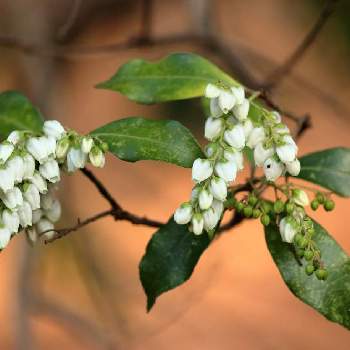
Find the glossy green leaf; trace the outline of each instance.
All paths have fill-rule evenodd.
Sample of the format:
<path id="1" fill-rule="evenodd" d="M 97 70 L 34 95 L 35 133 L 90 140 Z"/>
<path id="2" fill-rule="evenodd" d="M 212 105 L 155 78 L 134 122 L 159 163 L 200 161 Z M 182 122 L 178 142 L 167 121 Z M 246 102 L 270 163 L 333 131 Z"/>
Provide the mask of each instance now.
<path id="1" fill-rule="evenodd" d="M 124 119 L 118 120 L 97 129 L 90 133 L 108 144 L 110 151 L 119 158 L 123 160 L 133 162 L 141 160 L 157 160 L 176 164 L 185 167 L 191 167 L 195 159 L 199 157 L 204 157 L 200 147 L 190 131 L 177 121 L 167 120 L 150 120 L 138 117 L 132 117 Z"/>
<path id="2" fill-rule="evenodd" d="M 268 247 L 273 258 L 285 282 L 291 291 L 300 299 L 305 303 L 311 306 L 327 318 L 342 325 L 347 328 L 350 328 L 350 260 L 347 255 L 337 243 L 318 223 L 314 222 L 316 232 L 315 236 L 315 240 L 322 253 L 322 258 L 329 273 L 327 281 L 320 281 L 313 275 L 308 277 L 304 271 L 305 267 L 300 265 L 296 259 L 294 254 L 292 245 L 281 241 L 279 231 L 276 225 L 270 225 L 265 230 L 265 235 Z"/>
<path id="3" fill-rule="evenodd" d="M 140 274 L 140 278 L 147 297 L 147 311 L 151 309 L 159 295 L 180 285 L 189 279 L 201 255 L 208 246 L 210 242 L 208 235 L 204 234 L 197 236 L 188 231 L 187 225 L 177 225 L 172 218 L 168 223 L 159 229 L 152 237 L 147 246 L 145 254 L 142 259 L 139 266 Z"/>
<path id="4" fill-rule="evenodd" d="M 350 196 L 350 148 L 333 148 L 306 155 L 300 158 L 301 170 L 298 177 L 326 188 L 336 193 L 341 196 L 348 197 Z"/>
<path id="5" fill-rule="evenodd" d="M 42 128 L 43 123 L 43 119 L 38 109 L 35 108 L 27 98 L 18 92 L 14 91 L 8 91 L 0 94 L 0 136 L 2 139 L 7 137 L 10 132 L 14 130 L 26 130 L 36 132 L 40 132 Z"/>
<path id="6" fill-rule="evenodd" d="M 202 96 L 208 83 L 214 83 L 221 81 L 230 85 L 236 84 L 234 80 L 209 61 L 195 54 L 189 53 L 174 53 L 157 62 L 150 62 L 139 59 L 133 60 L 123 65 L 111 79 L 97 85 L 98 88 L 102 88 L 120 92 L 125 95 L 130 99 L 138 102 L 147 104 L 192 98 Z"/>

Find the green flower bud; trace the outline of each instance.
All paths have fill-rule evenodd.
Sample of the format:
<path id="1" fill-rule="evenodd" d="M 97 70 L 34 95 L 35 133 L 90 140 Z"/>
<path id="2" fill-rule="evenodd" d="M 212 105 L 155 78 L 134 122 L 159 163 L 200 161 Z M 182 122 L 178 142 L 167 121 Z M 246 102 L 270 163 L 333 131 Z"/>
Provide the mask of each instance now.
<path id="1" fill-rule="evenodd" d="M 320 203 L 318 204 L 323 204 L 325 202 L 325 198 L 323 194 L 320 192 L 319 191 L 316 195 L 316 200 Z"/>
<path id="2" fill-rule="evenodd" d="M 253 209 L 253 215 L 252 213 L 253 218 L 257 219 L 258 218 L 260 217 L 261 213 L 262 212 L 258 209 Z"/>
<path id="3" fill-rule="evenodd" d="M 237 212 L 240 212 L 238 213 L 242 212 L 242 211 L 244 208 L 245 207 L 243 203 L 241 202 L 237 202 L 235 207 L 236 207 Z"/>
<path id="4" fill-rule="evenodd" d="M 309 200 L 307 195 L 306 192 L 300 189 L 293 189 L 292 192 L 292 196 L 294 200 L 295 203 L 303 207 L 309 205 Z"/>
<path id="5" fill-rule="evenodd" d="M 326 200 L 324 204 L 324 209 L 327 211 L 331 211 L 335 208 L 335 204 L 333 200 Z"/>
<path id="6" fill-rule="evenodd" d="M 314 255 L 314 254 L 311 250 L 307 250 L 306 252 L 305 250 L 304 257 L 307 261 L 308 261 L 312 260 Z"/>
<path id="7" fill-rule="evenodd" d="M 264 201 L 262 202 L 261 203 L 261 207 L 262 211 L 266 214 L 270 213 L 272 209 L 272 205 L 268 202 Z"/>
<path id="8" fill-rule="evenodd" d="M 297 257 L 302 258 L 304 255 L 304 249 L 301 249 L 297 247 L 295 248 L 295 252 L 297 256 Z"/>
<path id="9" fill-rule="evenodd" d="M 304 237 L 300 239 L 297 244 L 299 248 L 305 248 L 307 246 L 308 242 L 308 240 Z"/>
<path id="10" fill-rule="evenodd" d="M 105 153 L 109 150 L 109 147 L 107 143 L 103 142 L 102 142 L 100 146 L 101 150 Z"/>
<path id="11" fill-rule="evenodd" d="M 255 195 L 251 194 L 248 199 L 248 203 L 252 206 L 254 207 L 258 201 L 258 199 Z"/>
<path id="12" fill-rule="evenodd" d="M 300 241 L 304 238 L 302 234 L 298 233 L 294 236 L 294 242 L 298 245 Z"/>
<path id="13" fill-rule="evenodd" d="M 320 268 L 321 269 L 317 269 L 315 273 L 317 278 L 317 279 L 322 280 L 326 280 L 328 276 L 328 271 L 324 269 Z"/>
<path id="14" fill-rule="evenodd" d="M 310 238 L 315 234 L 315 229 L 313 228 L 309 228 L 309 230 L 308 228 L 306 232 L 307 234 Z"/>
<path id="15" fill-rule="evenodd" d="M 287 203 L 285 207 L 286 212 L 287 214 L 291 214 L 294 210 L 294 204 L 292 203 Z"/>
<path id="16" fill-rule="evenodd" d="M 249 218 L 251 217 L 253 213 L 253 209 L 252 207 L 248 205 L 249 206 L 247 206 L 243 209 L 243 213 L 245 217 Z"/>
<path id="17" fill-rule="evenodd" d="M 284 202 L 282 200 L 278 199 L 274 204 L 274 212 L 277 214 L 279 214 L 283 212 L 284 210 L 284 206 L 285 208 Z"/>
<path id="18" fill-rule="evenodd" d="M 318 209 L 319 205 L 319 203 L 317 199 L 313 199 L 315 200 L 312 200 L 311 205 L 312 210 L 316 211 Z"/>
<path id="19" fill-rule="evenodd" d="M 305 269 L 305 273 L 308 275 L 312 275 L 314 271 L 314 266 L 311 264 L 307 264 L 309 265 L 306 265 Z"/>
<path id="20" fill-rule="evenodd" d="M 262 224 L 262 225 L 267 226 L 268 226 L 270 222 L 270 218 L 267 214 L 263 214 L 260 219 L 260 220 Z"/>

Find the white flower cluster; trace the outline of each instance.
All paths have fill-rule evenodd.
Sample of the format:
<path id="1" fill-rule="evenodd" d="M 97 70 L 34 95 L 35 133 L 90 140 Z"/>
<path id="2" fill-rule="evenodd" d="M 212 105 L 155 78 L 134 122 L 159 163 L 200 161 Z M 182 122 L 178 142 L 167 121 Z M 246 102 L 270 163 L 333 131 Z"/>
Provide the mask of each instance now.
<path id="1" fill-rule="evenodd" d="M 190 224 L 189 228 L 194 234 L 199 235 L 205 230 L 210 233 L 214 230 L 220 220 L 224 210 L 224 205 L 227 195 L 227 188 L 231 182 L 235 180 L 238 171 L 243 169 L 243 148 L 247 146 L 254 150 L 254 157 L 257 166 L 263 166 L 266 178 L 273 182 L 287 170 L 292 175 L 298 175 L 300 168 L 300 164 L 296 157 L 297 147 L 290 135 L 287 127 L 281 123 L 281 119 L 278 113 L 264 111 L 260 121 L 254 124 L 248 116 L 250 101 L 245 96 L 245 92 L 243 86 L 237 86 L 229 88 L 208 84 L 205 91 L 205 96 L 210 99 L 210 115 L 205 124 L 205 136 L 210 142 L 205 148 L 206 159 L 195 159 L 192 169 L 192 178 L 196 184 L 192 192 L 191 200 L 182 204 L 175 212 L 174 219 L 178 224 Z"/>
<path id="2" fill-rule="evenodd" d="M 84 167 L 89 158 L 90 162 L 95 166 L 102 167 L 105 162 L 104 154 L 106 146 L 98 140 L 88 136 L 83 138 L 73 131 L 66 131 L 58 121 L 51 120 L 44 123 L 42 135 L 35 135 L 26 131 L 14 131 L 8 136 L 7 140 L 0 143 L 0 249 L 6 247 L 13 235 L 25 229 L 28 237 L 32 242 L 36 241 L 41 233 L 54 229 L 54 223 L 58 221 L 61 215 L 61 206 L 54 194 L 55 186 L 61 179 L 61 169 L 71 172 Z M 44 234 L 46 238 L 50 238 L 55 233 L 51 231 Z"/>

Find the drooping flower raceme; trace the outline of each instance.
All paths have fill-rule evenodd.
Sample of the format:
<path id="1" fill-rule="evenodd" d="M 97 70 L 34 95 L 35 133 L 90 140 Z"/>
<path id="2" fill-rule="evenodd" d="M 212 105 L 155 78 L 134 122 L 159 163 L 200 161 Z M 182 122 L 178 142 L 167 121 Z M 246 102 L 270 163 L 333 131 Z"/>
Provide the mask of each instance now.
<path id="1" fill-rule="evenodd" d="M 107 146 L 98 139 L 88 136 L 83 137 L 71 130 L 66 130 L 58 121 L 53 120 L 44 122 L 42 135 L 34 135 L 26 131 L 13 131 L 0 145 L 0 249 L 4 248 L 9 242 L 12 236 L 20 231 L 25 230 L 30 241 L 35 242 L 42 233 L 48 239 L 54 235 L 54 224 L 61 218 L 61 205 L 55 194 L 55 185 L 61 180 L 61 170 L 72 172 L 84 167 L 89 160 L 93 166 L 102 167 L 105 162 L 105 153 Z"/>

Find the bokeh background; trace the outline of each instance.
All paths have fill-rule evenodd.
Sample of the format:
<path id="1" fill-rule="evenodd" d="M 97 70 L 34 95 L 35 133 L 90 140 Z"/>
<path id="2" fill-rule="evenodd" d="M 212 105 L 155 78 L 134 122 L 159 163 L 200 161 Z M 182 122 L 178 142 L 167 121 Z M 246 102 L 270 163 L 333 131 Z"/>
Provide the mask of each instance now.
<path id="1" fill-rule="evenodd" d="M 350 332 L 328 321 L 294 297 L 283 283 L 266 247 L 262 229 L 256 221 L 246 222 L 218 239 L 202 257 L 190 281 L 179 288 L 162 296 L 149 315 L 145 309 L 145 298 L 138 277 L 138 263 L 154 230 L 105 219 L 50 245 L 30 247 L 23 236 L 18 236 L 0 256 L 0 325 L 1 349 L 300 349 L 350 349 Z M 204 55 L 225 69 L 230 68 L 220 55 L 190 40 L 137 47 L 121 50 L 119 43 L 143 33 L 154 38 L 182 34 L 201 35 L 209 30 L 220 38 L 227 49 L 241 59 L 251 74 L 258 78 L 264 77 L 286 59 L 314 24 L 324 1 L 254 0 L 153 0 L 151 23 L 141 26 L 145 0 L 0 0 L 0 90 L 15 89 L 27 94 L 49 119 L 53 118 L 82 133 L 86 133 L 101 125 L 116 119 L 137 115 L 152 118 L 171 118 L 180 120 L 200 138 L 203 126 L 203 117 L 198 101 L 172 103 L 159 106 L 144 106 L 133 103 L 117 93 L 95 89 L 94 85 L 110 77 L 120 65 L 133 58 L 157 59 L 172 52 L 189 51 Z M 294 70 L 274 91 L 274 96 L 280 105 L 298 115 L 311 113 L 313 126 L 299 139 L 300 154 L 336 146 L 350 146 L 350 85 L 349 64 L 350 42 L 350 1 L 343 0 L 330 20 Z M 155 162 L 125 163 L 109 155 L 106 168 L 95 172 L 125 208 L 136 213 L 165 221 L 179 204 L 187 198 L 191 187 L 190 170 Z M 65 210 L 60 225 L 64 227 L 106 208 L 107 204 L 86 179 L 78 173 L 64 179 L 59 193 Z M 337 209 L 326 215 L 321 209 L 314 216 L 350 254 L 349 224 L 349 200 L 336 199 Z M 247 174 L 241 173 L 242 181 Z"/>

